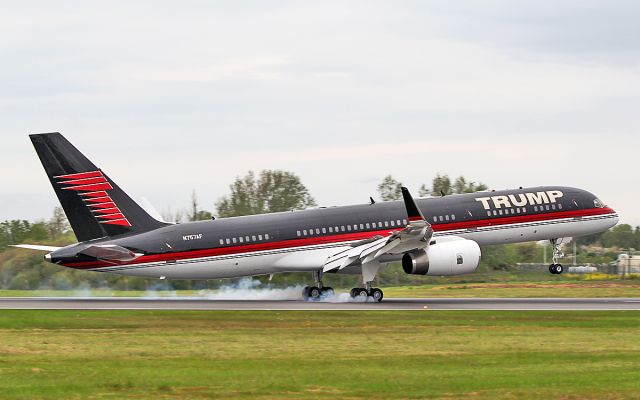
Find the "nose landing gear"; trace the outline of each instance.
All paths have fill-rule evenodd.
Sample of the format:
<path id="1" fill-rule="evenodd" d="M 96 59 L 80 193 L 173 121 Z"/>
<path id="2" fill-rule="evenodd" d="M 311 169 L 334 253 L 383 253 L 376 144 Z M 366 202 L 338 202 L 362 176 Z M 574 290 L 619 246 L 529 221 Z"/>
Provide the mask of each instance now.
<path id="1" fill-rule="evenodd" d="M 562 252 L 560 247 L 560 243 L 558 239 L 551 239 L 550 241 L 552 245 L 553 249 L 552 263 L 549 267 L 549 272 L 552 274 L 562 274 L 564 271 L 564 267 L 559 262 L 560 258 L 564 257 L 564 253 Z"/>

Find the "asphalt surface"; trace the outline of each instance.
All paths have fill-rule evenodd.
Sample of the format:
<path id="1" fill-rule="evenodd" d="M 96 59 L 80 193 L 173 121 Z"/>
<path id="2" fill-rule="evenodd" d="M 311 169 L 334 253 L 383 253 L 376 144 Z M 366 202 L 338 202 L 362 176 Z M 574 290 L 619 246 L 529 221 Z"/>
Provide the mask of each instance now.
<path id="1" fill-rule="evenodd" d="M 41 309 L 116 310 L 120 309 L 125 310 L 636 310 L 640 310 L 640 298 L 437 298 L 395 298 L 385 299 L 380 303 L 345 302 L 278 300 L 214 300 L 195 298 L 125 298 L 103 297 L 79 298 L 0 298 L 0 309 Z"/>

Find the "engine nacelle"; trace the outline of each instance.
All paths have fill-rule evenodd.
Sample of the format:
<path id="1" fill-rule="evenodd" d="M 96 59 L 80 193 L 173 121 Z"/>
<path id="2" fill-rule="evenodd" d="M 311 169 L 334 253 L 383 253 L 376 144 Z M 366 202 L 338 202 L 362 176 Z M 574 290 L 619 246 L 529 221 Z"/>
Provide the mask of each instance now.
<path id="1" fill-rule="evenodd" d="M 417 275 L 433 275 L 440 276 L 465 274 L 474 272 L 478 266 L 480 261 L 481 253 L 479 245 L 474 241 L 461 238 L 448 238 L 446 239 L 439 239 L 425 250 L 420 250 L 404 254 L 402 261 L 402 265 L 405 273 Z"/>

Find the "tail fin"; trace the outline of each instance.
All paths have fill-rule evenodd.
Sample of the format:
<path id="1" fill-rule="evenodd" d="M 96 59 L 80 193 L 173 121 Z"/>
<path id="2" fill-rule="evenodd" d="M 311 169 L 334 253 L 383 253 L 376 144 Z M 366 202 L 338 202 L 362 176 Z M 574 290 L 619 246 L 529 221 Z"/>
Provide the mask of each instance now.
<path id="1" fill-rule="evenodd" d="M 166 225 L 152 218 L 108 177 L 81 153 L 59 133 L 30 134 L 31 140 L 78 240 L 85 241 L 103 237 L 150 231 Z"/>

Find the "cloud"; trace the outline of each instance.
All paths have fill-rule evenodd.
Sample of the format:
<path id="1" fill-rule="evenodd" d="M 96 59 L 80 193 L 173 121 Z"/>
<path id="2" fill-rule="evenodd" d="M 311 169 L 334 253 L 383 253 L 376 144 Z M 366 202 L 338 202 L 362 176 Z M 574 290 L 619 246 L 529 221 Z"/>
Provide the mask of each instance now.
<path id="1" fill-rule="evenodd" d="M 15 3 L 4 8 L 0 20 L 4 35 L 0 35 L 0 132 L 3 142 L 0 170 L 20 172 L 0 175 L 0 219 L 46 217 L 55 201 L 25 134 L 60 130 L 135 195 L 149 197 L 160 209 L 185 205 L 193 187 L 209 204 L 224 193 L 228 182 L 249 169 L 286 168 L 298 172 L 322 204 L 356 203 L 374 193 L 376 180 L 390 172 L 413 187 L 430 180 L 436 172 L 468 175 L 498 188 L 551 183 L 586 186 L 614 205 L 621 204 L 623 218 L 640 223 L 640 214 L 628 199 L 638 196 L 628 185 L 636 180 L 633 149 L 639 145 L 640 69 L 638 54 L 638 7 L 635 2 L 486 2 L 277 2 L 114 2 L 99 4 L 74 1 L 52 5 L 48 3 Z M 32 196 L 27 208 L 15 194 Z"/>

